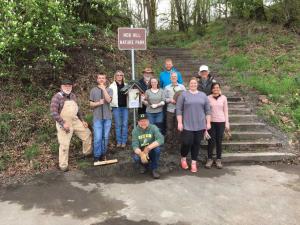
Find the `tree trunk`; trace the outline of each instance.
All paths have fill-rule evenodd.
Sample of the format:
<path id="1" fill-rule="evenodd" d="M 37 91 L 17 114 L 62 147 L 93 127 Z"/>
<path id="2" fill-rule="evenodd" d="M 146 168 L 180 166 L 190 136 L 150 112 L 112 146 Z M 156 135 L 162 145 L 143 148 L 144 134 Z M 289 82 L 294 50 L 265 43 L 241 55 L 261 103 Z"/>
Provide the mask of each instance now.
<path id="1" fill-rule="evenodd" d="M 151 33 L 155 33 L 156 31 L 156 0 L 146 0 L 147 11 L 148 17 L 148 22 L 149 32 Z"/>
<path id="2" fill-rule="evenodd" d="M 179 31 L 185 32 L 184 31 L 186 30 L 184 25 L 181 6 L 181 1 L 179 0 L 173 0 L 175 1 L 175 5 L 177 13 L 177 17 L 178 21 Z"/>
<path id="3" fill-rule="evenodd" d="M 175 22 L 176 8 L 175 10 L 174 0 L 171 0 L 170 2 L 171 6 L 170 4 L 171 8 L 171 17 L 170 26 L 171 30 L 175 30 L 176 26 Z"/>

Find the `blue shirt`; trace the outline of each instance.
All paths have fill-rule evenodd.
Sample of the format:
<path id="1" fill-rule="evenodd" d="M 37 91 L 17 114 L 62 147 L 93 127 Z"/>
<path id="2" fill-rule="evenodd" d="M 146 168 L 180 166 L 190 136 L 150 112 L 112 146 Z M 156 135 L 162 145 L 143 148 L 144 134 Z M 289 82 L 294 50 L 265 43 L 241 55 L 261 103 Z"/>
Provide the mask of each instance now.
<path id="1" fill-rule="evenodd" d="M 183 84 L 183 81 L 181 73 L 174 67 L 172 67 L 169 71 L 165 69 L 160 74 L 160 87 L 164 89 L 167 85 L 171 84 L 171 74 L 172 72 L 176 72 L 177 73 L 178 81 L 179 84 Z"/>

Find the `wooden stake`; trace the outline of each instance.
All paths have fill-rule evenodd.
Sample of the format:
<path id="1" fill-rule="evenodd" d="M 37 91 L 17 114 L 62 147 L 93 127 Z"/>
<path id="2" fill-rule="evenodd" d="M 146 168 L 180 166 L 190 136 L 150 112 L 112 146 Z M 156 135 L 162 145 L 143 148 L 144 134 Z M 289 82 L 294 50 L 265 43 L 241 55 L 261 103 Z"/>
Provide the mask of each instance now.
<path id="1" fill-rule="evenodd" d="M 114 159 L 110 160 L 100 161 L 94 162 L 94 166 L 99 166 L 111 164 L 117 163 L 119 161 L 117 159 Z"/>

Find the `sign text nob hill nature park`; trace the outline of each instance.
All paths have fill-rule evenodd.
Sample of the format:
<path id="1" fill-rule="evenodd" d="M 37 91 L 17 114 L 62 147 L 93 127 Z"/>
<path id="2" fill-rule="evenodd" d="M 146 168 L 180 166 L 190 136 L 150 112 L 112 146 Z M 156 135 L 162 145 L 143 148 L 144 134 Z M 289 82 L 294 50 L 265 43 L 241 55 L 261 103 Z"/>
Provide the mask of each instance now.
<path id="1" fill-rule="evenodd" d="M 146 50 L 146 29 L 144 28 L 118 28 L 118 48 L 121 50 Z"/>

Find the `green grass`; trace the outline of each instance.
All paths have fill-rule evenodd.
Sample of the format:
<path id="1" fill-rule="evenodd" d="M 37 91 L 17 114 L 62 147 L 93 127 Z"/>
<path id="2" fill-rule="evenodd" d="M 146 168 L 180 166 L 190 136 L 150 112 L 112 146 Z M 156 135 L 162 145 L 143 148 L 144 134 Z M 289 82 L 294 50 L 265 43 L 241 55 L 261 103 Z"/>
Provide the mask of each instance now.
<path id="1" fill-rule="evenodd" d="M 6 152 L 2 152 L 0 155 L 0 171 L 4 171 L 7 167 L 8 164 L 11 160 L 11 156 Z"/>
<path id="2" fill-rule="evenodd" d="M 85 169 L 90 167 L 91 165 L 91 163 L 85 160 L 79 160 L 78 159 L 77 164 L 80 170 L 81 169 Z"/>
<path id="3" fill-rule="evenodd" d="M 57 154 L 59 151 L 59 145 L 56 141 L 55 143 L 51 143 L 50 148 L 52 154 Z"/>
<path id="4" fill-rule="evenodd" d="M 249 70 L 250 66 L 250 62 L 248 58 L 242 55 L 233 55 L 235 56 L 228 57 L 225 64 L 225 68 L 229 69 L 230 70 L 245 71 Z"/>
<path id="5" fill-rule="evenodd" d="M 15 107 L 20 108 L 24 106 L 24 103 L 21 98 L 17 98 L 15 101 Z"/>
<path id="6" fill-rule="evenodd" d="M 148 42 L 148 47 L 152 48 L 153 47 L 181 47 L 183 48 L 188 46 L 199 38 L 200 36 L 196 34 L 196 32 L 191 30 L 191 31 L 185 33 L 176 31 L 166 30 L 168 31 L 157 31 L 157 33 L 153 35 L 150 35 L 147 42 Z"/>
<path id="7" fill-rule="evenodd" d="M 219 73 L 219 75 L 226 76 L 232 86 L 243 87 L 243 92 L 247 93 L 247 89 L 255 89 L 261 94 L 267 95 L 271 101 L 270 105 L 262 106 L 260 112 L 266 118 L 272 123 L 289 132 L 293 132 L 300 129 L 300 42 L 298 36 L 293 33 L 289 33 L 281 27 L 265 23 L 258 23 L 251 21 L 240 21 L 234 20 L 227 22 L 219 20 L 209 24 L 205 35 L 198 40 L 194 41 L 190 46 L 196 56 L 200 58 L 208 59 L 212 68 Z M 282 122 L 282 116 L 289 118 L 289 122 Z M 270 110 L 275 113 L 270 115 Z"/>
<path id="8" fill-rule="evenodd" d="M 40 153 L 40 150 L 38 145 L 36 144 L 32 144 L 34 145 L 29 146 L 25 149 L 24 156 L 28 161 L 29 161 L 36 158 Z"/>
<path id="9" fill-rule="evenodd" d="M 5 121 L 0 121 L 0 142 L 5 142 L 9 137 L 11 129 L 11 127 L 9 123 Z"/>

